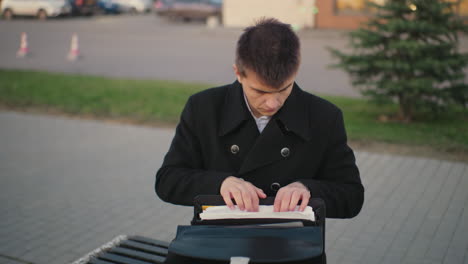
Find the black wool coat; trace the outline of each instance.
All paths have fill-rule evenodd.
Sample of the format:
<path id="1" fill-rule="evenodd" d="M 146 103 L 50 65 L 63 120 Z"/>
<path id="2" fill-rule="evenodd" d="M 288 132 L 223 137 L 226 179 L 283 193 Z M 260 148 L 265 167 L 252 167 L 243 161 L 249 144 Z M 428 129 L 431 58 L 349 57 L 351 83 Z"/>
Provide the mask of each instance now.
<path id="1" fill-rule="evenodd" d="M 203 91 L 193 95 L 189 99 L 183 111 L 170 148 L 156 176 L 155 190 L 162 200 L 179 205 L 193 205 L 194 197 L 201 194 L 219 194 L 220 187 L 224 179 L 230 176 L 240 177 L 260 188 L 269 196 L 275 196 L 277 188 L 299 181 L 309 188 L 312 197 L 319 197 L 325 201 L 327 217 L 338 218 L 349 218 L 358 214 L 363 204 L 364 192 L 353 152 L 348 145 L 341 111 L 337 107 L 325 100 L 301 90 L 298 85 L 294 84 L 292 91 L 282 107 L 271 119 L 261 134 L 260 134 L 253 118 L 246 105 L 241 84 L 237 81 L 232 84 Z"/>

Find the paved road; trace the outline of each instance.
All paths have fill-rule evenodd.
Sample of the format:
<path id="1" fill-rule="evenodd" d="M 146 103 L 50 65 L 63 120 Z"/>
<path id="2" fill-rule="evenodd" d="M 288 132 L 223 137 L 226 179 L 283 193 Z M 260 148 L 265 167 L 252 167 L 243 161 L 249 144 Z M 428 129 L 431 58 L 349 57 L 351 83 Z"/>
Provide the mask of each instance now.
<path id="1" fill-rule="evenodd" d="M 232 82 L 235 78 L 232 69 L 236 42 L 242 31 L 241 29 L 208 29 L 202 24 L 169 23 L 152 15 L 144 16 L 102 16 L 89 19 L 58 19 L 39 23 L 33 19 L 8 22 L 0 20 L 0 68 L 30 69 L 131 78 L 164 79 L 202 82 L 212 84 L 223 84 Z M 344 72 L 327 69 L 327 65 L 333 62 L 324 47 L 328 45 L 338 47 L 346 46 L 341 32 L 308 30 L 299 34 L 302 42 L 303 64 L 297 81 L 307 90 L 320 93 L 358 96 L 357 92 L 350 87 L 348 78 Z M 80 48 L 83 58 L 75 63 L 68 62 L 65 57 L 70 47 L 70 39 L 73 32 L 78 33 Z M 28 32 L 29 45 L 32 55 L 28 59 L 16 59 L 21 32 Z"/>
<path id="2" fill-rule="evenodd" d="M 171 205 L 161 202 L 154 193 L 153 187 L 155 171 L 160 165 L 173 133 L 172 129 L 152 128 L 6 112 L 0 112 L 0 264 L 59 264 L 72 262 L 120 234 L 132 235 L 137 234 L 169 241 L 174 237 L 176 225 L 188 223 L 192 216 L 191 208 Z M 361 152 L 357 152 L 357 158 L 366 190 L 365 206 L 359 216 L 350 220 L 327 220 L 326 242 L 329 263 L 468 263 L 468 164 L 453 162 Z"/>
<path id="3" fill-rule="evenodd" d="M 209 29 L 202 24 L 170 23 L 153 15 L 143 16 L 99 16 L 91 18 L 58 19 L 42 22 L 31 19 L 12 21 L 0 21 L 0 68 L 29 69 L 141 79 L 160 79 L 202 82 L 215 85 L 229 83 L 234 80 L 232 65 L 234 60 L 235 44 L 242 30 L 221 28 Z M 351 87 L 348 76 L 342 71 L 327 67 L 334 63 L 325 47 L 347 48 L 347 40 L 342 31 L 308 30 L 298 33 L 302 43 L 302 64 L 297 80 L 301 87 L 313 93 L 340 95 L 358 97 L 359 93 Z M 82 59 L 73 63 L 66 60 L 66 56 L 69 50 L 72 32 L 78 33 Z M 28 32 L 31 55 L 28 59 L 16 59 L 21 32 Z M 460 50 L 468 52 L 468 38 L 461 38 Z"/>

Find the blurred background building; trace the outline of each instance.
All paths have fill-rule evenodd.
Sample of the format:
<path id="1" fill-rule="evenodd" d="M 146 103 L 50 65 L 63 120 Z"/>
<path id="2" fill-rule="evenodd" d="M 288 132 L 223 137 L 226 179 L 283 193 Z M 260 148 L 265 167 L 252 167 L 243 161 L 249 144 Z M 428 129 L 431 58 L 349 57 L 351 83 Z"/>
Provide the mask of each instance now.
<path id="1" fill-rule="evenodd" d="M 223 24 L 228 27 L 245 27 L 253 24 L 256 19 L 263 17 L 274 17 L 283 22 L 288 23 L 298 28 L 314 28 L 314 16 L 316 12 L 315 0 L 292 0 L 287 1 L 281 0 L 224 0 L 223 7 Z"/>
<path id="2" fill-rule="evenodd" d="M 367 8 L 366 3 L 367 0 L 336 0 L 326 1 L 304 0 L 223 0 L 223 22 L 225 27 L 244 27 L 251 24 L 254 20 L 264 16 L 269 17 L 275 17 L 283 21 L 299 28 L 338 29 L 354 29 L 358 27 L 361 22 L 366 21 L 373 11 Z M 460 16 L 468 18 L 468 0 L 442 0 L 452 2 L 456 4 L 456 11 Z M 370 0 L 371 2 L 382 3 L 386 0 Z"/>
<path id="3" fill-rule="evenodd" d="M 316 1 L 316 6 L 319 11 L 316 15 L 315 26 L 317 28 L 349 29 L 354 29 L 358 27 L 360 23 L 366 20 L 368 16 L 372 15 L 373 11 L 368 9 L 366 6 L 366 1 L 374 2 L 380 4 L 386 1 L 385 0 L 335 0 L 331 1 Z M 468 21 L 468 0 L 441 0 L 455 3 L 456 7 L 456 11 L 460 16 L 465 17 Z"/>
<path id="4" fill-rule="evenodd" d="M 217 26 L 222 24 L 226 27 L 233 27 L 242 28 L 252 24 L 261 17 L 273 17 L 290 24 L 296 29 L 306 28 L 311 29 L 356 29 L 362 22 L 367 20 L 375 11 L 366 6 L 366 0 L 0 0 L 0 13 L 3 19 L 11 19 L 15 16 L 35 16 L 42 20 L 55 16 L 78 15 L 90 16 L 95 14 L 148 13 L 152 11 L 158 15 L 166 17 L 171 20 L 181 20 L 187 22 L 195 20 L 206 21 L 208 26 Z M 437 0 L 441 1 L 449 1 L 455 3 L 455 12 L 468 21 L 468 0 Z M 368 0 L 380 4 L 388 0 Z"/>

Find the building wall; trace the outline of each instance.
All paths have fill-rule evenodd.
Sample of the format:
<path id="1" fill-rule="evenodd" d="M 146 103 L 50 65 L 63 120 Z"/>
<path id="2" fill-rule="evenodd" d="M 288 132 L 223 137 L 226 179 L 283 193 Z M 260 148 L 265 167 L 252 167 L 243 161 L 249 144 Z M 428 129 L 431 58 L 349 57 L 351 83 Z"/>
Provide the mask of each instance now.
<path id="1" fill-rule="evenodd" d="M 372 11 L 366 10 L 364 2 L 368 0 L 223 0 L 223 22 L 226 27 L 244 27 L 252 25 L 254 21 L 262 17 L 274 17 L 283 22 L 291 24 L 295 29 L 306 28 L 331 29 L 357 29 L 361 23 L 367 20 Z M 468 24 L 468 0 L 459 1 L 457 13 L 466 19 Z M 381 4 L 386 0 L 369 0 Z M 455 0 L 444 0 L 447 1 L 455 1 Z"/>
<path id="2" fill-rule="evenodd" d="M 244 27 L 252 25 L 255 21 L 262 17 L 274 17 L 285 23 L 291 24 L 295 29 L 306 28 L 313 28 L 315 19 L 314 16 L 315 4 L 315 0 L 223 0 L 223 24 L 227 27 Z"/>
<path id="3" fill-rule="evenodd" d="M 372 15 L 372 10 L 370 10 L 366 7 L 365 2 L 368 1 L 374 2 L 378 4 L 383 4 L 386 0 L 318 0 L 316 3 L 318 11 L 315 17 L 315 28 L 328 29 L 355 29 L 359 27 L 361 23 L 366 21 L 369 15 Z M 442 0 L 445 1 L 457 2 L 456 12 L 465 19 L 468 24 L 468 0 Z"/>
<path id="4" fill-rule="evenodd" d="M 318 0 L 317 5 L 318 12 L 316 15 L 316 19 L 315 24 L 316 28 L 333 29 L 355 29 L 359 27 L 360 23 L 367 20 L 367 16 L 363 15 L 356 14 L 354 15 L 338 14 L 335 7 L 336 3 L 335 1 L 322 1 Z"/>

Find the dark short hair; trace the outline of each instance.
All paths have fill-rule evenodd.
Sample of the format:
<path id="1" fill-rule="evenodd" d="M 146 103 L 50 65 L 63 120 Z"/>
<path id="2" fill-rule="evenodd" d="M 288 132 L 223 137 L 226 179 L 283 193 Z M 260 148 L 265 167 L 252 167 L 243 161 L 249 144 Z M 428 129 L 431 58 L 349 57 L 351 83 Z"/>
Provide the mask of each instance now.
<path id="1" fill-rule="evenodd" d="M 300 44 L 299 39 L 289 24 L 282 23 L 276 19 L 270 18 L 262 18 L 253 26 L 246 28 L 238 40 L 236 54 L 236 65 L 241 75 L 246 77 L 245 69 L 255 72 L 261 78 L 265 84 L 278 89 L 289 78 L 298 71 L 300 61 Z"/>

